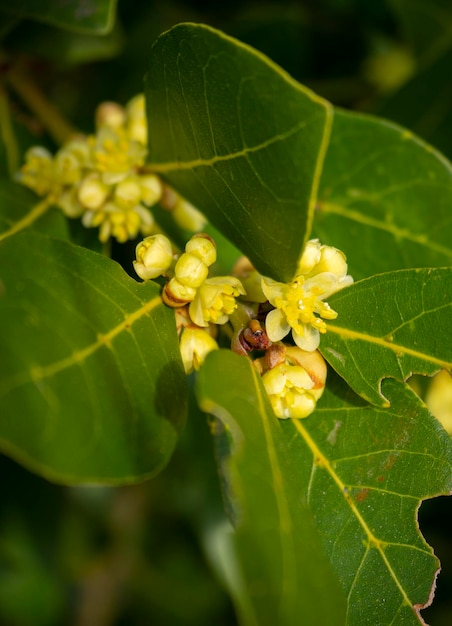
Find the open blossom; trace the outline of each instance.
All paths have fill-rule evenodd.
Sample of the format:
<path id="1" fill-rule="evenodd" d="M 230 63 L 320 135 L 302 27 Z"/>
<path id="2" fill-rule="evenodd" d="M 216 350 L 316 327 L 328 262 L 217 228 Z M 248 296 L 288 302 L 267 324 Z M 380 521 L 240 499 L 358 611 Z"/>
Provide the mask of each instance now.
<path id="1" fill-rule="evenodd" d="M 331 320 L 336 318 L 337 314 L 324 300 L 331 295 L 354 281 L 351 276 L 347 275 L 347 265 L 344 255 L 338 250 L 329 246 L 323 246 L 316 240 L 311 240 L 307 245 L 299 263 L 297 276 L 290 284 L 281 283 L 265 277 L 262 278 L 262 289 L 269 302 L 275 307 L 266 317 L 266 328 L 267 334 L 271 341 L 280 341 L 291 331 L 295 343 L 303 350 L 312 351 L 317 349 L 320 341 L 320 334 L 326 332 L 327 327 L 324 320 Z"/>
<path id="2" fill-rule="evenodd" d="M 322 394 L 324 389 L 326 376 L 326 366 L 322 356 L 317 351 L 311 352 L 305 352 L 296 347 L 287 348 L 285 361 L 268 370 L 263 374 L 262 379 L 273 409 L 277 417 L 282 419 L 291 418 L 305 418 L 314 411 L 317 401 Z"/>
<path id="3" fill-rule="evenodd" d="M 230 316 L 237 307 L 236 298 L 240 295 L 244 295 L 245 291 L 239 279 L 231 276 L 226 276 L 222 277 L 216 277 L 205 280 L 197 291 L 195 296 L 189 307 L 190 317 L 197 326 L 204 327 L 208 326 L 209 322 L 217 324 L 223 324 L 227 322 Z"/>
<path id="4" fill-rule="evenodd" d="M 218 349 L 218 344 L 208 331 L 200 328 L 192 328 L 188 327 L 183 329 L 180 341 L 180 351 L 186 375 L 190 373 L 194 370 L 198 371 L 205 359 L 208 353 L 214 350 Z"/>

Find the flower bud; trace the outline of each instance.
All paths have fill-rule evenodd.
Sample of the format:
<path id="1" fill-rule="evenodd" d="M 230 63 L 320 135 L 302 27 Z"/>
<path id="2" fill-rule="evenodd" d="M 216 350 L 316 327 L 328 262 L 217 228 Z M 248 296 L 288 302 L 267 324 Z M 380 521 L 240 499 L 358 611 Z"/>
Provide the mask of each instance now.
<path id="1" fill-rule="evenodd" d="M 118 129 L 124 125 L 126 117 L 124 108 L 115 102 L 104 102 L 97 107 L 95 115 L 96 125 L 99 128 L 107 126 L 114 129 Z"/>
<path id="2" fill-rule="evenodd" d="M 173 308 L 176 308 L 184 306 L 192 301 L 197 293 L 196 289 L 184 285 L 177 280 L 177 278 L 172 278 L 165 286 L 162 292 L 162 298 L 165 304 Z"/>
<path id="3" fill-rule="evenodd" d="M 163 187 L 160 178 L 156 175 L 146 175 L 138 177 L 138 182 L 140 186 L 141 196 L 141 201 L 147 206 L 152 206 L 157 203 L 160 199 L 162 194 Z"/>
<path id="4" fill-rule="evenodd" d="M 180 227 L 191 232 L 196 232 L 203 229 L 207 222 L 205 216 L 189 202 L 182 198 L 179 198 L 172 211 L 173 218 Z"/>
<path id="5" fill-rule="evenodd" d="M 84 208 L 91 210 L 97 210 L 104 204 L 110 191 L 110 188 L 98 178 L 94 175 L 88 176 L 82 181 L 78 191 L 78 200 Z"/>
<path id="6" fill-rule="evenodd" d="M 190 373 L 194 370 L 198 370 L 208 354 L 212 351 L 218 349 L 218 345 L 214 338 L 205 330 L 197 328 L 185 328 L 182 333 L 180 341 L 180 350 L 184 367 L 186 374 Z"/>
<path id="7" fill-rule="evenodd" d="M 207 277 L 208 273 L 208 267 L 198 258 L 192 254 L 187 253 L 183 253 L 178 260 L 175 267 L 175 277 L 184 285 L 195 289 L 201 286 Z"/>
<path id="8" fill-rule="evenodd" d="M 139 94 L 128 102 L 126 106 L 127 122 L 127 132 L 130 140 L 138 142 L 144 145 L 147 145 L 147 124 L 144 94 Z"/>
<path id="9" fill-rule="evenodd" d="M 133 263 L 136 273 L 144 280 L 155 278 L 166 272 L 173 260 L 173 253 L 171 243 L 168 238 L 161 234 L 158 234 L 147 237 L 136 246 L 136 259 Z"/>
<path id="10" fill-rule="evenodd" d="M 301 274 L 305 275 L 309 274 L 320 260 L 321 256 L 321 245 L 318 239 L 314 239 L 307 242 L 300 259 L 298 263 L 297 271 L 297 275 Z"/>
<path id="11" fill-rule="evenodd" d="M 185 247 L 185 251 L 198 258 L 208 267 L 212 265 L 216 260 L 217 256 L 215 243 L 209 235 L 202 233 L 198 233 L 191 238 L 187 243 Z"/>
<path id="12" fill-rule="evenodd" d="M 127 210 L 127 209 L 131 209 L 140 203 L 141 197 L 141 191 L 139 183 L 136 177 L 129 176 L 117 184 L 114 193 L 114 199 L 115 203 L 119 208 Z"/>

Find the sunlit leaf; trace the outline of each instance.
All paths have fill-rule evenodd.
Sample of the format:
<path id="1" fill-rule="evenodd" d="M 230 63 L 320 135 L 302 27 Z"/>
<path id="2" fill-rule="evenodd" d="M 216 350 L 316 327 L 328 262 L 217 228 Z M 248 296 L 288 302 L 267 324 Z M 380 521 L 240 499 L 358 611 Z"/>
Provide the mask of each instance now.
<path id="1" fill-rule="evenodd" d="M 262 273 L 278 279 L 290 280 L 295 271 L 298 258 L 309 233 L 321 166 L 328 137 L 331 115 L 330 105 L 294 80 L 261 54 L 224 34 L 202 25 L 187 24 L 177 26 L 159 38 L 153 48 L 149 71 L 145 79 L 150 143 L 150 165 L 200 209 L 219 230 L 247 255 Z"/>
<path id="2" fill-rule="evenodd" d="M 335 114 L 331 137 L 323 169 L 317 209 L 314 220 L 314 233 L 324 242 L 337 247 L 344 251 L 348 258 L 350 273 L 357 279 L 381 272 L 413 267 L 443 266 L 452 264 L 452 215 L 450 208 L 452 201 L 452 168 L 449 162 L 429 146 L 404 129 L 379 119 L 337 110 Z"/>
<path id="3" fill-rule="evenodd" d="M 47 23 L 70 30 L 82 32 L 104 33 L 109 31 L 113 26 L 117 0 L 88 0 L 82 3 L 78 0 L 66 0 L 62 2 L 55 2 L 51 0 L 18 0 L 12 3 L 7 0 L 0 0 L 0 9 L 5 12 L 21 18 L 28 18 Z"/>
<path id="4" fill-rule="evenodd" d="M 417 612 L 427 603 L 439 564 L 420 534 L 416 522 L 417 510 L 422 499 L 449 492 L 452 488 L 452 446 L 450 438 L 409 388 L 393 380 L 384 381 L 383 392 L 392 402 L 389 408 L 373 407 L 354 395 L 341 380 L 330 373 L 327 390 L 314 413 L 304 420 L 276 420 L 256 372 L 249 361 L 230 352 L 218 352 L 210 354 L 200 373 L 198 392 L 203 409 L 214 414 L 221 424 L 215 431 L 224 489 L 237 530 L 237 543 L 242 571 L 251 603 L 245 624 L 300 624 L 301 617 L 311 624 L 345 624 L 349 626 L 406 624 L 415 626 L 421 623 Z M 341 604 L 329 596 L 327 601 L 337 608 L 339 618 L 320 618 L 314 611 L 311 618 L 309 597 L 316 604 L 315 576 L 329 576 L 322 561 L 304 560 L 309 550 L 306 544 L 319 538 L 326 554 L 347 598 L 347 617 L 343 617 Z M 325 595 L 314 610 L 326 610 Z M 315 533 L 306 518 L 315 520 Z M 306 584 L 311 594 L 304 595 Z"/>
<path id="5" fill-rule="evenodd" d="M 151 282 L 141 284 L 130 278 L 116 263 L 105 257 L 70 244 L 31 233 L 21 233 L 0 243 L 0 316 L 2 320 L 0 376 L 0 448 L 38 473 L 55 480 L 65 482 L 99 481 L 108 482 L 133 481 L 155 473 L 169 460 L 186 412 L 186 390 L 176 335 L 173 311 L 163 305 L 159 293 L 159 287 Z"/>
<path id="6" fill-rule="evenodd" d="M 376 404 L 383 404 L 387 401 L 380 395 L 380 383 L 383 377 L 393 377 L 400 381 L 405 380 L 413 373 L 431 375 L 443 368 L 452 369 L 452 268 L 435 268 L 433 269 L 403 270 L 375 276 L 363 280 L 329 298 L 329 303 L 338 313 L 337 319 L 328 324 L 328 332 L 322 336 L 320 348 L 325 357 L 356 392 L 369 401 Z"/>

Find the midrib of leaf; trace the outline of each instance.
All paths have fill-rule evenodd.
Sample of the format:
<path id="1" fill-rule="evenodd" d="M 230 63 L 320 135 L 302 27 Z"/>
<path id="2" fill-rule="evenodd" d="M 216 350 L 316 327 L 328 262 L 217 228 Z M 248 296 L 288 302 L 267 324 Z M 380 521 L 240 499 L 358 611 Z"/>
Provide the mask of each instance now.
<path id="1" fill-rule="evenodd" d="M 373 534 L 348 492 L 348 488 L 341 480 L 334 470 L 328 459 L 321 451 L 300 420 L 291 420 L 298 432 L 312 452 L 315 466 L 325 469 L 336 484 L 350 509 L 362 528 L 367 538 L 366 554 L 369 549 L 373 547 L 378 551 L 390 575 L 400 592 L 404 602 L 407 606 L 412 607 L 412 604 L 385 554 L 385 547 L 391 544 L 380 540 Z"/>
<path id="2" fill-rule="evenodd" d="M 426 354 L 405 346 L 398 344 L 396 344 L 388 339 L 377 337 L 361 332 L 333 325 L 328 325 L 328 331 L 347 339 L 356 340 L 360 340 L 368 343 L 372 343 L 394 352 L 398 356 L 404 354 L 435 364 L 442 368 L 448 369 L 452 369 L 452 362 L 445 361 L 437 358 L 429 354 Z M 410 319 L 407 323 L 411 321 Z"/>
<path id="3" fill-rule="evenodd" d="M 41 202 L 37 204 L 25 215 L 21 219 L 16 222 L 7 230 L 0 234 L 0 242 L 8 237 L 13 235 L 23 230 L 39 219 L 43 215 L 48 211 L 51 205 L 51 201 L 47 198 Z"/>
<path id="4" fill-rule="evenodd" d="M 276 143 L 284 141 L 294 135 L 310 123 L 316 120 L 318 116 L 316 115 L 297 124 L 292 128 L 283 133 L 280 133 L 254 146 L 246 147 L 233 153 L 221 155 L 215 155 L 209 159 L 195 159 L 188 161 L 177 161 L 162 163 L 156 163 L 152 162 L 148 165 L 153 172 L 164 173 L 181 170 L 188 170 L 200 167 L 205 167 L 212 166 L 219 162 L 225 162 L 240 158 L 267 148 Z M 325 146 L 323 153 L 327 150 Z"/>
<path id="5" fill-rule="evenodd" d="M 30 382 L 36 383 L 44 379 L 49 378 L 75 365 L 82 363 L 89 357 L 98 350 L 103 347 L 111 348 L 112 341 L 122 332 L 127 331 L 134 323 L 160 305 L 163 305 L 160 296 L 157 296 L 132 313 L 126 314 L 123 321 L 107 333 L 98 333 L 96 341 L 82 349 L 75 351 L 69 356 L 44 367 L 36 366 L 27 371 L 22 372 L 11 377 L 3 380 L 0 385 L 0 396 L 7 394 L 14 389 Z"/>
<path id="6" fill-rule="evenodd" d="M 283 570 L 283 574 L 281 578 L 281 583 L 282 591 L 281 598 L 291 598 L 293 604 L 295 600 L 297 585 L 297 581 L 296 552 L 293 540 L 293 526 L 287 499 L 285 495 L 283 475 L 278 460 L 269 424 L 269 419 L 274 420 L 274 415 L 269 416 L 266 410 L 262 394 L 262 386 L 256 368 L 251 367 L 256 396 L 258 400 L 258 409 L 261 416 L 272 474 L 273 484 L 275 497 L 277 504 L 280 523 L 280 531 L 279 535 L 281 543 Z"/>
<path id="7" fill-rule="evenodd" d="M 338 204 L 327 202 L 319 202 L 319 211 L 326 213 L 334 214 L 349 220 L 384 231 L 394 236 L 395 239 L 411 241 L 437 252 L 449 256 L 452 260 L 452 249 L 441 245 L 431 240 L 427 235 L 421 234 L 416 234 L 411 232 L 405 228 L 400 228 L 391 223 L 376 219 L 362 213 Z"/>

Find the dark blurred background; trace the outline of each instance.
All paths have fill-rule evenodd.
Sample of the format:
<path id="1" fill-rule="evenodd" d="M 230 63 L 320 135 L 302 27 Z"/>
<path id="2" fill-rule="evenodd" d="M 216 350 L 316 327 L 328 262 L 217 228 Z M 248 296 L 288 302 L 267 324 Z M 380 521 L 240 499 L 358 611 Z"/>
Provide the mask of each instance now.
<path id="1" fill-rule="evenodd" d="M 194 409 L 178 449 L 168 468 L 151 482 L 127 487 L 66 487 L 50 484 L 5 457 L 0 457 L 0 626 L 234 626 L 236 622 L 231 602 L 211 564 L 206 536 L 222 522 L 222 508 L 206 418 Z M 32 63 L 34 79 L 46 94 L 73 123 L 85 131 L 92 131 L 93 112 L 99 101 L 114 100 L 123 103 L 142 90 L 142 79 L 146 70 L 152 43 L 161 32 L 182 21 L 202 22 L 218 28 L 264 52 L 297 79 L 338 106 L 382 116 L 406 126 L 451 158 L 452 152 L 452 3 L 448 0 L 311 0 L 263 2 L 231 0 L 227 3 L 195 1 L 119 1 L 117 22 L 112 32 L 103 37 L 73 34 L 33 21 L 0 20 L 3 49 L 11 56 L 35 55 Z M 419 514 L 422 531 L 443 563 L 434 606 L 423 612 L 424 619 L 433 626 L 452 625 L 452 505 L 449 497 L 424 502 Z M 17 127 L 22 149 L 44 140 L 44 131 L 18 107 L 16 113 L 23 123 Z"/>

